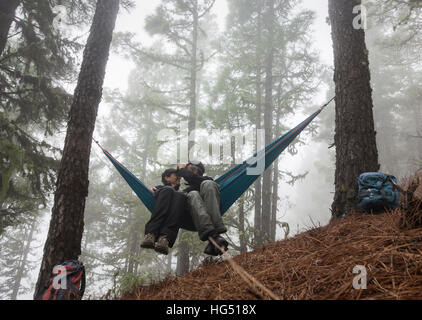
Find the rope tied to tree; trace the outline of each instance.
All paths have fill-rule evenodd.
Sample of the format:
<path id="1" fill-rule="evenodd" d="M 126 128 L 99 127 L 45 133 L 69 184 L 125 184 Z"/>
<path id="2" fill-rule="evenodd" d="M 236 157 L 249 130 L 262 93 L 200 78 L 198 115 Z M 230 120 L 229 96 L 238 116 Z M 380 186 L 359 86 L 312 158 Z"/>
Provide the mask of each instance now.
<path id="1" fill-rule="evenodd" d="M 216 242 L 212 237 L 208 237 L 209 240 L 226 258 L 233 270 L 239 274 L 241 278 L 245 281 L 254 292 L 256 294 L 262 298 L 268 300 L 268 299 L 273 300 L 281 300 L 281 298 L 276 295 L 262 284 L 261 282 L 251 275 L 239 265 L 235 262 L 231 256 L 220 246 Z"/>
<path id="2" fill-rule="evenodd" d="M 100 147 L 103 152 L 105 152 L 106 151 L 94 137 L 92 137 L 92 140 Z"/>
<path id="3" fill-rule="evenodd" d="M 320 111 L 323 111 L 325 108 L 326 107 L 337 97 L 335 96 L 332 98 L 326 103 L 322 106 L 321 105 Z"/>

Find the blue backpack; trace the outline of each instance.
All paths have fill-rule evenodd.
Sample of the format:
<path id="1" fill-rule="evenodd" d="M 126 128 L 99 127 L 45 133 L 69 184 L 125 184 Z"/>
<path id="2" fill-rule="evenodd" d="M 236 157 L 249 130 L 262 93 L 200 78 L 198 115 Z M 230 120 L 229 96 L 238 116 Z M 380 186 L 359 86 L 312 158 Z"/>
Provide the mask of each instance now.
<path id="1" fill-rule="evenodd" d="M 367 172 L 360 175 L 358 179 L 358 208 L 367 212 L 378 212 L 395 209 L 398 207 L 400 199 L 400 194 L 396 187 L 390 182 L 390 179 L 397 183 L 396 177 L 379 172 Z"/>

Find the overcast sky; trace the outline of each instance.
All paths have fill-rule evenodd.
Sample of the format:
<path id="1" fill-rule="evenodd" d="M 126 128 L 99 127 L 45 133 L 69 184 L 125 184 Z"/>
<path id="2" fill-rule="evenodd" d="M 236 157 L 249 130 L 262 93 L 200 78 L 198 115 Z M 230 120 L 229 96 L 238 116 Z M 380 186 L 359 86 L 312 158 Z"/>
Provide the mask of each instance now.
<path id="1" fill-rule="evenodd" d="M 303 0 L 302 7 L 315 11 L 317 15 L 314 27 L 315 48 L 320 52 L 322 61 L 327 64 L 332 64 L 332 52 L 330 27 L 326 24 L 326 19 L 328 15 L 328 0 Z M 125 32 L 132 32 L 136 33 L 143 43 L 147 44 L 151 42 L 151 38 L 145 33 L 144 29 L 145 17 L 153 13 L 155 9 L 159 4 L 161 0 L 151 0 L 147 1 L 137 1 L 136 8 L 129 13 L 121 9 L 116 25 L 116 31 Z M 134 67 L 131 63 L 115 54 L 111 54 L 108 64 L 105 82 L 105 86 L 111 88 L 116 88 L 127 89 L 127 80 L 129 73 Z M 228 10 L 226 0 L 217 0 L 213 8 L 213 12 L 217 15 L 220 29 L 224 31 L 226 17 Z"/>

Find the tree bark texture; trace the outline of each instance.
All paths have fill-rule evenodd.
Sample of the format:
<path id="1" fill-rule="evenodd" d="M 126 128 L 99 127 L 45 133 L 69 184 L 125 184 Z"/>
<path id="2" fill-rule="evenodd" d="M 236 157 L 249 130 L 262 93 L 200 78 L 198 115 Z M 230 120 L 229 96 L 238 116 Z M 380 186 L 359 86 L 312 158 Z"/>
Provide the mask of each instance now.
<path id="1" fill-rule="evenodd" d="M 119 8 L 119 0 L 98 0 L 94 17 L 90 32 L 84 52 L 82 65 L 70 112 L 67 132 L 64 149 L 59 171 L 50 226 L 44 249 L 44 255 L 35 291 L 34 297 L 37 297 L 50 277 L 53 267 L 67 260 L 77 259 L 81 253 L 81 242 L 84 226 L 84 211 L 86 198 L 88 194 L 88 177 L 89 161 L 93 134 L 98 108 L 102 95 L 102 90 L 113 32 Z"/>
<path id="2" fill-rule="evenodd" d="M 185 239 L 184 241 L 180 241 L 178 248 L 177 262 L 176 267 L 176 275 L 178 276 L 182 276 L 188 272 L 189 270 L 190 265 L 189 252 L 190 251 L 189 244 Z M 179 232 L 179 236 L 181 236 L 180 233 L 184 233 L 189 231 L 181 230 L 181 232 Z"/>
<path id="3" fill-rule="evenodd" d="M 198 9 L 198 0 L 193 0 L 193 14 L 192 37 L 192 43 L 190 81 L 190 101 L 188 125 L 188 135 L 190 138 L 196 127 L 196 116 L 197 94 L 197 68 L 198 63 L 197 59 L 198 43 L 199 20 Z M 190 267 L 190 262 L 189 258 L 190 246 L 186 240 L 181 240 L 178 249 L 176 273 L 179 277 L 180 276 L 188 272 Z M 192 140 L 189 138 L 188 145 L 189 152 L 194 145 L 194 138 L 192 135 Z M 183 234 L 187 231 L 183 230 L 179 233 Z"/>
<path id="4" fill-rule="evenodd" d="M 273 69 L 274 51 L 273 46 L 275 13 L 274 10 L 275 0 L 268 0 L 266 3 L 265 28 L 268 33 L 267 46 L 267 53 L 265 67 L 265 73 L 266 75 L 265 79 L 264 118 L 265 140 L 265 144 L 268 145 L 272 139 L 272 131 L 273 99 Z M 263 173 L 262 194 L 262 211 L 261 215 L 262 231 L 262 238 L 264 243 L 270 241 L 271 217 L 271 204 L 272 182 L 272 171 L 271 166 Z"/>
<path id="5" fill-rule="evenodd" d="M 364 172 L 379 171 L 378 156 L 376 141 L 376 133 L 374 127 L 372 92 L 370 80 L 368 53 L 365 43 L 365 34 L 363 29 L 355 29 L 354 23 L 359 17 L 353 11 L 356 6 L 361 4 L 361 0 L 329 0 L 329 16 L 331 21 L 335 71 L 334 80 L 336 87 L 336 121 L 335 136 L 336 156 L 335 189 L 334 201 L 332 205 L 332 217 L 338 217 L 346 213 L 356 205 L 357 195 L 357 177 Z"/>
<path id="6" fill-rule="evenodd" d="M 255 183 L 255 192 L 254 199 L 255 203 L 254 214 L 254 243 L 257 247 L 262 244 L 261 233 L 262 225 L 261 221 L 262 207 L 262 179 L 260 176 Z M 256 99 L 257 103 L 256 120 L 256 129 L 258 130 L 262 128 L 262 123 L 261 119 L 262 115 L 262 93 L 261 74 L 262 70 L 261 63 L 261 50 L 259 50 L 259 46 L 257 46 L 256 59 L 257 68 L 256 73 Z M 258 25 L 257 42 L 260 44 L 262 40 L 262 28 L 261 15 L 259 12 L 258 19 Z M 256 150 L 257 153 L 261 150 Z"/>
<path id="7" fill-rule="evenodd" d="M 198 2 L 195 0 L 194 3 L 193 21 L 192 38 L 192 45 L 190 73 L 190 88 L 189 92 L 190 96 L 189 113 L 188 127 L 189 135 L 196 129 L 196 113 L 197 91 L 197 69 L 198 33 L 199 24 L 198 9 Z M 193 146 L 195 142 L 189 140 L 188 145 L 189 151 Z"/>
<path id="8" fill-rule="evenodd" d="M 239 224 L 239 234 L 240 252 L 243 253 L 247 251 L 247 239 L 245 227 L 246 220 L 245 213 L 245 207 L 244 209 L 245 203 L 245 196 L 241 196 L 239 200 L 239 210 L 238 214 Z"/>

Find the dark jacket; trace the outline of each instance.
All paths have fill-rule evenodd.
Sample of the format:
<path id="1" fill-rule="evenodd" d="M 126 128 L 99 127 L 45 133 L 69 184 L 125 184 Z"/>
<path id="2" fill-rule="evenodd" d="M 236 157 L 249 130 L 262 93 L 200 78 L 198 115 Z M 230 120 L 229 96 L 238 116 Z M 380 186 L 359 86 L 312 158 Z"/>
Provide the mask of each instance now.
<path id="1" fill-rule="evenodd" d="M 207 176 L 200 176 L 184 168 L 177 170 L 181 177 L 182 177 L 188 182 L 189 186 L 185 189 L 182 191 L 187 193 L 194 190 L 199 191 L 200 191 L 200 186 L 203 181 L 208 180 L 213 180 L 211 177 Z"/>
<path id="2" fill-rule="evenodd" d="M 154 187 L 158 190 L 154 192 L 154 197 L 156 197 L 157 196 L 159 191 L 164 187 L 171 187 L 170 184 L 165 184 L 167 185 L 158 185 Z M 179 191 L 180 185 L 179 185 L 175 187 L 174 186 L 175 191 Z"/>

